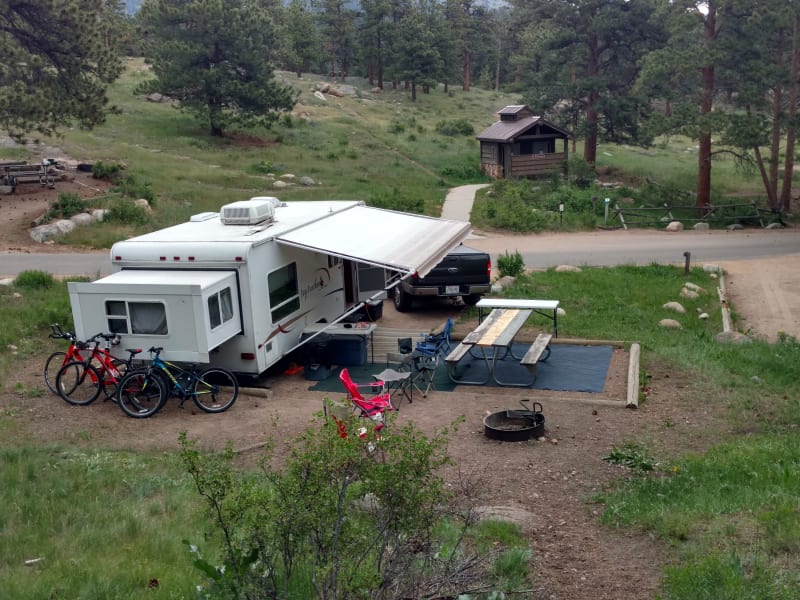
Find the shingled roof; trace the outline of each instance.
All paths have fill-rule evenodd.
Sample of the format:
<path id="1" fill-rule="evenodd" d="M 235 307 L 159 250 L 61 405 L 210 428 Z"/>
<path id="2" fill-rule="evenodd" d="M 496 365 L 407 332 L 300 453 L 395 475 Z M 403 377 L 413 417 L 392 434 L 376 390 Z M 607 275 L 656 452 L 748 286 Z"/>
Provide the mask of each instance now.
<path id="1" fill-rule="evenodd" d="M 498 142 L 513 142 L 516 138 L 535 126 L 543 126 L 567 138 L 571 137 L 569 133 L 539 116 L 532 115 L 530 109 L 523 105 L 512 105 L 501 109 L 497 114 L 502 118 L 476 136 L 479 141 Z"/>

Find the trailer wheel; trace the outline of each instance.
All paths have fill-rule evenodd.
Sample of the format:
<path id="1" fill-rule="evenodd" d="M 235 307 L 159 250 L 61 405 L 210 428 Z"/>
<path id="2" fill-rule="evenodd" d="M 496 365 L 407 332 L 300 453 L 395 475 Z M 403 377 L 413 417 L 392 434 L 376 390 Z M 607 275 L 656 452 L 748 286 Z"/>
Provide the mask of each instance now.
<path id="1" fill-rule="evenodd" d="M 463 301 L 467 306 L 475 306 L 481 298 L 481 294 L 472 294 L 468 295 L 461 296 Z"/>
<path id="2" fill-rule="evenodd" d="M 398 312 L 407 312 L 411 307 L 413 300 L 411 296 L 407 293 L 403 291 L 401 287 L 397 287 L 394 292 L 393 298 L 394 306 Z"/>

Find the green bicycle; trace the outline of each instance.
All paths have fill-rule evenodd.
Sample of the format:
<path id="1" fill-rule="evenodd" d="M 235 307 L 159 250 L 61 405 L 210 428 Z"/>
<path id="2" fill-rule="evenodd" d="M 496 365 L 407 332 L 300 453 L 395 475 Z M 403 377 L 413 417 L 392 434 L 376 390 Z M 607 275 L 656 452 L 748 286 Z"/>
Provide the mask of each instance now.
<path id="1" fill-rule="evenodd" d="M 158 412 L 164 405 L 169 396 L 179 397 L 181 406 L 190 397 L 198 408 L 208 413 L 219 413 L 229 409 L 238 397 L 238 384 L 234 375 L 224 368 L 212 366 L 199 370 L 195 364 L 185 369 L 160 357 L 163 347 L 152 347 L 147 350 L 151 353 L 150 363 L 144 368 L 129 372 L 120 381 L 118 387 L 118 397 L 120 408 L 129 416 L 135 418 L 147 418 Z"/>

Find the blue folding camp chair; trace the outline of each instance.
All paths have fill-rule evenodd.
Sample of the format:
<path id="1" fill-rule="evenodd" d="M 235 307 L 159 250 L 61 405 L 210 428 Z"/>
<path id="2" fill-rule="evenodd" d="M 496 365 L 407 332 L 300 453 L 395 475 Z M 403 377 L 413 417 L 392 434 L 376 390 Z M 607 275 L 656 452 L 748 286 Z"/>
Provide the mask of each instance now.
<path id="1" fill-rule="evenodd" d="M 440 329 L 424 335 L 422 340 L 416 343 L 414 352 L 412 354 L 414 378 L 414 384 L 422 393 L 424 398 L 433 386 L 436 368 L 440 362 L 450 353 L 450 337 L 454 322 L 453 318 L 448 318 L 444 326 Z"/>

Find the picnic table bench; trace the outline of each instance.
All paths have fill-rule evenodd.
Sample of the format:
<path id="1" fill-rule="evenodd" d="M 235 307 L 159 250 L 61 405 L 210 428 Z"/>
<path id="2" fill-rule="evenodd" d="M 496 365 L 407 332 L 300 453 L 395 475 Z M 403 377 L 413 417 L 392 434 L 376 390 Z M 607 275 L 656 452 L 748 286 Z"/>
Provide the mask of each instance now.
<path id="1" fill-rule="evenodd" d="M 520 361 L 520 364 L 526 367 L 531 375 L 535 376 L 538 362 L 547 360 L 550 355 L 550 343 L 553 336 L 549 334 L 539 334 L 529 349 Z"/>
<path id="2" fill-rule="evenodd" d="M 41 186 L 47 186 L 51 188 L 55 186 L 55 172 L 50 164 L 7 163 L 0 165 L 0 175 L 2 175 L 2 184 L 14 188 L 21 183 L 39 182 Z"/>

